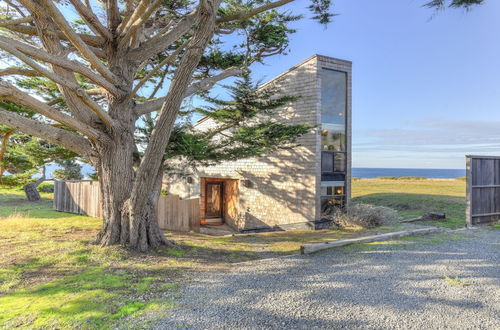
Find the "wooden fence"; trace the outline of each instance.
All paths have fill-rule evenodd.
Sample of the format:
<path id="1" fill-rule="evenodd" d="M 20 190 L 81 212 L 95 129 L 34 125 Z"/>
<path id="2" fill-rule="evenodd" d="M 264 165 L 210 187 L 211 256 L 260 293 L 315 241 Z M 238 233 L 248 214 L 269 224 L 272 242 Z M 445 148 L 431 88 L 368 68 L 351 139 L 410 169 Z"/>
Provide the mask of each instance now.
<path id="1" fill-rule="evenodd" d="M 94 181 L 55 181 L 55 187 L 53 204 L 53 208 L 58 211 L 85 215 L 99 218 L 103 217 L 99 185 Z M 181 231 L 188 231 L 190 230 L 199 231 L 200 223 L 200 215 L 199 198 L 182 200 L 176 195 L 169 195 L 167 196 L 160 196 L 158 204 L 158 220 L 160 228 L 164 230 Z"/>
<path id="2" fill-rule="evenodd" d="M 466 210 L 466 218 L 468 226 L 496 221 L 500 220 L 500 157 L 496 156 L 472 156 L 468 155 L 466 158 L 466 201 L 467 205 Z"/>

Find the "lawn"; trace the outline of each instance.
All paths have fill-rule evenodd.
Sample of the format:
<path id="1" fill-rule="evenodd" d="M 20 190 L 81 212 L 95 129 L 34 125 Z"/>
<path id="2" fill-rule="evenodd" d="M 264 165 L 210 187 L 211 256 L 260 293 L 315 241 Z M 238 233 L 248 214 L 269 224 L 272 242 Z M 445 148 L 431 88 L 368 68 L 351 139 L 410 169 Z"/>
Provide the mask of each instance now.
<path id="1" fill-rule="evenodd" d="M 357 236 L 374 232 L 359 229 L 276 233 L 219 237 L 193 233 L 167 233 L 177 244 L 177 249 L 165 248 L 146 254 L 138 254 L 119 247 L 101 247 L 91 244 L 101 224 L 101 220 L 88 217 L 57 212 L 52 210 L 51 194 L 42 194 L 43 200 L 36 203 L 27 202 L 21 190 L 0 189 L 0 328 L 111 328 L 125 324 L 129 327 L 146 314 L 150 320 L 163 315 L 173 306 L 172 297 L 178 294 L 178 287 L 184 280 L 201 275 L 205 271 L 216 269 L 225 270 L 232 263 L 294 253 L 305 243 L 321 242 Z"/>
<path id="2" fill-rule="evenodd" d="M 51 194 L 42 194 L 43 200 L 36 203 L 27 202 L 21 190 L 0 188 L 0 328 L 110 328 L 123 326 L 134 327 L 145 315 L 149 321 L 166 314 L 173 305 L 173 297 L 179 294 L 179 286 L 185 281 L 197 276 L 203 276 L 203 271 L 227 269 L 232 263 L 295 253 L 302 244 L 327 241 L 398 229 L 398 225 L 370 230 L 351 228 L 347 230 L 332 230 L 238 235 L 217 237 L 194 233 L 166 233 L 178 244 L 175 249 L 165 248 L 146 254 L 138 254 L 119 247 L 101 247 L 91 244 L 101 224 L 101 220 L 88 217 L 52 211 Z M 392 207 L 404 218 L 415 217 L 429 211 L 442 211 L 447 213 L 447 222 L 438 224 L 450 227 L 462 227 L 464 222 L 464 182 L 456 180 L 430 181 L 357 180 L 353 182 L 354 201 Z"/>
<path id="3" fill-rule="evenodd" d="M 465 181 L 459 179 L 453 180 L 393 180 L 371 179 L 359 179 L 353 181 L 352 185 L 353 195 L 353 202 L 365 203 L 389 207 L 397 210 L 400 217 L 406 219 L 419 217 L 428 212 L 442 212 L 446 213 L 447 220 L 443 222 L 441 221 L 432 221 L 418 222 L 425 224 L 441 226 L 451 228 L 465 227 Z"/>

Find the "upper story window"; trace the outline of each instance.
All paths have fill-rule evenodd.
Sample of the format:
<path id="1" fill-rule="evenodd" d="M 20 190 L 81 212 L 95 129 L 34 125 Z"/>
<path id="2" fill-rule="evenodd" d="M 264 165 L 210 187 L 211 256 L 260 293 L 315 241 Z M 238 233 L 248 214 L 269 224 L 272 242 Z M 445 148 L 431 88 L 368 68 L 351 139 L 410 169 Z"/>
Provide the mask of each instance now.
<path id="1" fill-rule="evenodd" d="M 346 151 L 346 127 L 347 95 L 347 73 L 323 68 L 321 72 L 321 115 L 322 119 L 321 142 L 323 150 L 342 152 Z"/>
<path id="2" fill-rule="evenodd" d="M 347 100 L 347 76 L 346 72 L 337 71 L 323 68 L 321 74 L 321 91 L 322 113 L 322 124 L 334 124 L 329 126 L 340 131 L 345 131 Z"/>

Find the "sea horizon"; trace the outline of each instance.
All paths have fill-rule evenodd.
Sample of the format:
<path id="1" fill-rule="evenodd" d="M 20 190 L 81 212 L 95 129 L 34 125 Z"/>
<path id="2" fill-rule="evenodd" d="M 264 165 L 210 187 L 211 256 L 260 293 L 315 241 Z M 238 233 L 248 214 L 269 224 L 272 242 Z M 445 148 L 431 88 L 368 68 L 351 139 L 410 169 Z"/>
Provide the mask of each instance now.
<path id="1" fill-rule="evenodd" d="M 441 169 L 419 168 L 378 168 L 356 167 L 352 167 L 352 177 L 361 178 L 366 178 L 389 177 L 391 176 L 396 177 L 404 177 L 408 176 L 413 177 L 423 177 L 431 179 L 433 178 L 438 179 L 452 179 L 462 177 L 466 175 L 465 169 Z"/>
<path id="2" fill-rule="evenodd" d="M 352 170 L 352 177 L 359 178 L 366 178 L 389 177 L 391 176 L 396 177 L 406 177 L 406 176 L 431 178 L 440 179 L 452 179 L 466 176 L 465 169 L 440 169 L 418 168 L 385 168 L 353 167 Z M 88 178 L 89 174 L 94 173 L 93 167 L 88 164 L 82 164 L 82 173 L 84 178 Z M 55 169 L 60 168 L 55 164 L 51 164 L 47 166 L 47 178 L 52 180 L 52 174 Z"/>

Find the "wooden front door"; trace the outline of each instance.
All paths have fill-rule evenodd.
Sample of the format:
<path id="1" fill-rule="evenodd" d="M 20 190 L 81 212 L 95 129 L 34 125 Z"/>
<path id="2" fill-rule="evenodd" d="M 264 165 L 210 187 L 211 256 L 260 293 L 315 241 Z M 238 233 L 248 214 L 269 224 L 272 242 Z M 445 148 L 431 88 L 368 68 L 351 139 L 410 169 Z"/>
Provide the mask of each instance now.
<path id="1" fill-rule="evenodd" d="M 222 218 L 222 211 L 223 193 L 222 189 L 223 189 L 223 182 L 206 182 L 206 218 Z"/>

